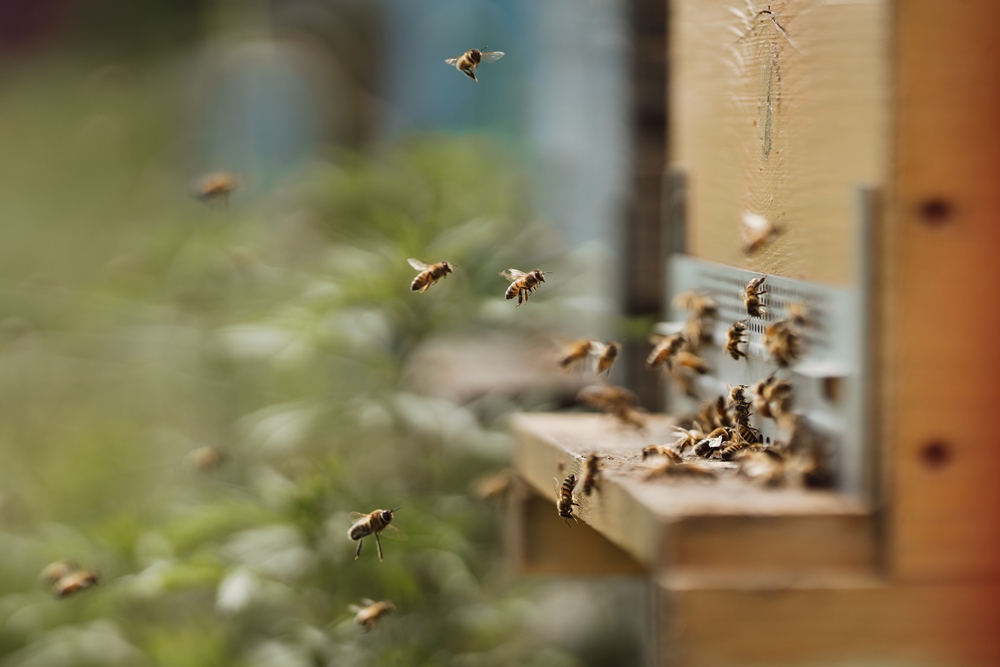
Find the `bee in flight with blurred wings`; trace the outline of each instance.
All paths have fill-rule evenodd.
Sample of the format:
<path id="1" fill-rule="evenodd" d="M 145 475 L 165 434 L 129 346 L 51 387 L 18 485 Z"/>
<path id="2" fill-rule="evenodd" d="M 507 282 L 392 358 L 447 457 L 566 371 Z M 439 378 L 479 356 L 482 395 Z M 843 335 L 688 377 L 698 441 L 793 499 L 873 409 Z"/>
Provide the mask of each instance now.
<path id="1" fill-rule="evenodd" d="M 511 268 L 499 274 L 503 277 L 512 281 L 505 293 L 505 298 L 509 300 L 517 297 L 518 302 L 518 306 L 527 301 L 530 294 L 534 292 L 542 282 L 546 282 L 544 276 L 547 273 L 537 269 L 527 273 Z"/>
<path id="2" fill-rule="evenodd" d="M 478 49 L 471 49 L 458 57 L 445 59 L 445 63 L 456 68 L 478 83 L 476 75 L 476 70 L 481 62 L 491 63 L 505 56 L 504 52 L 498 51 L 482 51 Z"/>
<path id="3" fill-rule="evenodd" d="M 443 261 L 432 265 L 427 264 L 414 258 L 409 258 L 407 261 L 412 267 L 420 272 L 414 279 L 411 284 L 411 291 L 424 292 L 433 284 L 453 272 L 454 265 L 447 261 Z"/>
<path id="4" fill-rule="evenodd" d="M 347 536 L 352 540 L 359 541 L 355 556 L 355 561 L 359 558 L 364 538 L 372 534 L 375 538 L 379 560 L 383 561 L 382 549 L 380 543 L 380 535 L 396 539 L 406 539 L 405 534 L 396 527 L 389 525 L 393 519 L 393 513 L 401 509 L 397 507 L 390 510 L 377 509 L 369 513 L 352 512 L 349 516 L 352 523 Z"/>

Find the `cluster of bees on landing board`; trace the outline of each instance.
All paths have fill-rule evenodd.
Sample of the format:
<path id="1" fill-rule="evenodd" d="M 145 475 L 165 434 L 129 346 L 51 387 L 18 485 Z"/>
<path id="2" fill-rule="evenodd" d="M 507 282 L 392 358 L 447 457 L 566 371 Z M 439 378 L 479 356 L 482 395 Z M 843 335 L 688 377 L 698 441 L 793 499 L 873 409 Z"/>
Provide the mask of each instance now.
<path id="1" fill-rule="evenodd" d="M 752 385 L 728 385 L 728 393 L 703 401 L 694 414 L 680 420 L 673 430 L 675 441 L 665 444 L 651 444 L 641 449 L 641 461 L 653 463 L 643 467 L 644 479 L 681 478 L 713 480 L 729 472 L 767 487 L 797 484 L 808 487 L 828 487 L 834 482 L 827 462 L 825 437 L 802 415 L 794 412 L 794 386 L 777 374 L 795 362 L 803 353 L 805 330 L 812 325 L 806 305 L 793 303 L 786 305 L 786 317 L 765 327 L 763 345 L 777 369 Z M 715 344 L 713 333 L 719 314 L 717 304 L 711 296 L 693 291 L 677 295 L 675 304 L 689 313 L 682 330 L 670 335 L 652 335 L 649 340 L 653 346 L 645 362 L 650 370 L 664 369 L 686 395 L 699 400 L 696 378 L 712 371 L 710 364 L 700 354 L 704 346 Z M 613 416 L 623 426 L 644 430 L 647 418 L 638 406 L 638 396 L 625 388 L 608 385 L 592 385 L 581 389 L 577 399 Z M 728 329 L 721 349 L 735 360 L 745 359 L 749 318 L 762 318 L 767 310 L 761 299 L 766 292 L 766 275 L 751 279 L 743 288 L 741 296 L 748 318 L 734 322 Z M 561 483 L 556 479 L 556 508 L 560 518 L 576 520 L 574 508 L 580 506 L 574 495 L 578 482 L 576 474 L 569 474 Z M 605 460 L 595 452 L 585 458 L 579 487 L 586 497 L 599 488 Z M 593 341 L 577 341 L 567 346 L 558 363 L 563 369 L 591 354 L 599 358 L 606 345 Z M 761 419 L 771 419 L 787 438 L 770 442 L 750 420 L 755 413 Z"/>
<path id="2" fill-rule="evenodd" d="M 351 513 L 349 517 L 352 523 L 347 532 L 348 539 L 357 542 L 355 560 L 359 559 L 364 538 L 374 537 L 379 561 L 383 560 L 380 536 L 405 539 L 405 534 L 391 523 L 400 507 L 391 509 L 378 509 L 365 513 Z M 49 564 L 40 575 L 40 580 L 51 587 L 54 595 L 60 598 L 72 595 L 97 584 L 101 578 L 98 571 L 81 568 L 76 563 L 66 560 Z M 193 195 L 206 203 L 227 205 L 230 195 L 239 187 L 239 178 L 231 172 L 220 171 L 207 174 L 195 184 Z M 526 302 L 545 280 L 546 272 L 538 269 L 526 272 L 511 268 L 499 274 L 511 282 L 504 293 L 507 300 L 517 299 L 518 306 Z M 411 257 L 408 262 L 418 273 L 411 283 L 411 290 L 421 293 L 453 272 L 456 265 L 446 260 L 430 265 Z M 480 64 L 494 62 L 505 56 L 503 52 L 472 49 L 457 57 L 444 60 L 478 84 L 477 71 Z M 351 605 L 350 609 L 355 615 L 355 621 L 366 631 L 371 630 L 384 616 L 396 610 L 392 601 L 362 600 L 363 606 Z M 221 463 L 221 453 L 211 448 L 203 448 L 194 452 L 192 459 L 199 468 L 208 469 Z M 606 351 L 608 369 L 618 350 L 616 343 L 612 351 Z"/>

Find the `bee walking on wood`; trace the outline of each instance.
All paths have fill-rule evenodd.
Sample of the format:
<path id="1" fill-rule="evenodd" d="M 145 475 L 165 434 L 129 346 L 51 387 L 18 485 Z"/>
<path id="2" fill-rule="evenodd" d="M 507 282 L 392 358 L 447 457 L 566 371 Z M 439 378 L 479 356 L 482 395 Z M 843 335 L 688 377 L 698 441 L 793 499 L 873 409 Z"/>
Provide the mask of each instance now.
<path id="1" fill-rule="evenodd" d="M 589 497 L 594 490 L 600 490 L 600 482 L 602 463 L 602 457 L 593 452 L 588 457 L 585 463 L 585 469 L 581 484 L 584 495 Z"/>
<path id="2" fill-rule="evenodd" d="M 743 298 L 743 302 L 750 317 L 763 317 L 766 309 L 761 302 L 761 295 L 766 294 L 767 290 L 762 287 L 767 276 L 760 276 L 749 281 L 744 290 Z"/>
<path id="3" fill-rule="evenodd" d="M 678 451 L 667 445 L 656 444 L 652 444 L 642 448 L 642 458 L 644 461 L 651 456 L 661 456 L 669 460 L 679 463 L 682 459 L 681 455 Z"/>
<path id="4" fill-rule="evenodd" d="M 404 539 L 404 535 L 397 527 L 389 525 L 393 519 L 393 513 L 401 508 L 397 507 L 390 510 L 377 509 L 369 513 L 363 513 L 353 512 L 348 516 L 353 523 L 348 531 L 348 537 L 352 540 L 358 541 L 355 560 L 359 558 L 364 538 L 372 534 L 375 538 L 379 561 L 383 562 L 383 556 L 379 538 L 380 534 L 397 539 Z"/>
<path id="5" fill-rule="evenodd" d="M 453 265 L 447 261 L 443 261 L 432 265 L 427 264 L 414 258 L 409 258 L 407 261 L 412 267 L 420 272 L 412 281 L 411 286 L 412 291 L 424 292 L 433 284 L 453 272 Z"/>
<path id="6" fill-rule="evenodd" d="M 480 63 L 491 63 L 505 56 L 504 52 L 496 51 L 484 51 L 477 49 L 471 49 L 458 57 L 445 59 L 445 63 L 456 68 L 470 78 L 477 82 L 476 71 Z"/>
<path id="7" fill-rule="evenodd" d="M 512 268 L 499 274 L 505 278 L 512 281 L 505 293 L 505 298 L 509 300 L 517 297 L 518 303 L 518 307 L 523 302 L 527 302 L 529 295 L 535 291 L 541 283 L 545 281 L 544 277 L 546 272 L 536 269 L 528 273 Z"/>
<path id="8" fill-rule="evenodd" d="M 194 196 L 202 201 L 211 202 L 221 201 L 227 204 L 230 194 L 237 188 L 238 180 L 233 173 L 221 171 L 207 174 L 200 179 L 196 184 L 194 190 Z"/>
<path id="9" fill-rule="evenodd" d="M 735 322 L 728 330 L 727 335 L 726 350 L 734 360 L 747 357 L 747 353 L 738 347 L 747 342 L 745 335 L 747 328 L 747 322 L 743 320 Z"/>
<path id="10" fill-rule="evenodd" d="M 365 606 L 351 605 L 347 608 L 355 614 L 355 622 L 363 627 L 365 632 L 370 631 L 384 616 L 396 611 L 394 604 L 388 600 L 376 602 L 369 599 L 364 599 L 360 602 Z"/>
<path id="11" fill-rule="evenodd" d="M 576 476 L 573 474 L 569 474 L 562 483 L 558 490 L 557 497 L 557 509 L 558 515 L 566 521 L 567 525 L 569 519 L 577 520 L 573 513 L 573 506 L 580 506 L 573 498 L 573 491 L 576 485 Z M 559 484 L 557 478 L 555 483 Z"/>

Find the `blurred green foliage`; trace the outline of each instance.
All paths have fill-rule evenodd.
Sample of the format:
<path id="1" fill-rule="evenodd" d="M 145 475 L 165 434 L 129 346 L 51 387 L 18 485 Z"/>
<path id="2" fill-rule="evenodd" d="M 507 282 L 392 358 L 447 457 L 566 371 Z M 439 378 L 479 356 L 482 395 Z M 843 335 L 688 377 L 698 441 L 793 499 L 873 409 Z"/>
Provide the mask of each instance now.
<path id="1" fill-rule="evenodd" d="M 525 632 L 526 585 L 511 578 L 502 565 L 498 506 L 469 496 L 470 481 L 506 464 L 509 439 L 497 423 L 482 424 L 467 407 L 408 388 L 402 371 L 419 344 L 443 333 L 541 327 L 544 321 L 500 298 L 505 285 L 496 272 L 510 266 L 532 268 L 557 246 L 549 231 L 531 216 L 529 187 L 509 155 L 483 140 L 430 137 L 405 141 L 370 156 L 344 155 L 307 165 L 267 192 L 246 186 L 226 206 L 197 203 L 176 176 L 173 140 L 179 134 L 177 98 L 131 70 L 106 69 L 84 75 L 53 70 L 44 86 L 37 77 L 12 78 L 11 91 L 0 96 L 0 128 L 20 160 L 0 160 L 0 216 L 7 239 L 0 253 L 0 652 L 2 667 L 37 665 L 573 665 L 572 657 Z M 385 563 L 378 562 L 370 539 L 357 563 L 347 534 L 349 512 L 396 506 L 407 541 L 384 540 Z M 37 578 L 44 565 L 65 557 L 102 572 L 100 586 L 59 600 Z M 421 295 L 410 292 L 408 257 L 459 263 L 456 273 Z M 366 635 L 354 623 L 347 606 L 364 598 L 393 599 L 399 611 Z M 222 455 L 217 466 L 199 458 L 208 448 Z"/>

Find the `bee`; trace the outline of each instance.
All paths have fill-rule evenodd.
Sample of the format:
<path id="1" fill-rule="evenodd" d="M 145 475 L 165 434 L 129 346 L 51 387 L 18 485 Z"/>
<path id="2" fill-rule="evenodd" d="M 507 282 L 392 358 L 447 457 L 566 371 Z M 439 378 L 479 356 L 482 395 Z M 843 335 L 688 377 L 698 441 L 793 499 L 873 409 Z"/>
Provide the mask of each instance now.
<path id="1" fill-rule="evenodd" d="M 401 509 L 397 507 L 390 510 L 377 509 L 369 513 L 351 512 L 349 517 L 352 523 L 347 536 L 352 540 L 358 541 L 355 557 L 355 561 L 359 558 L 364 538 L 372 534 L 375 538 L 379 561 L 383 562 L 383 556 L 379 538 L 380 534 L 402 540 L 403 534 L 399 529 L 390 525 L 393 518 L 393 513 Z"/>
<path id="2" fill-rule="evenodd" d="M 724 443 L 732 437 L 731 430 L 726 427 L 719 427 L 707 435 L 695 445 L 693 450 L 695 455 L 707 458 L 720 451 Z"/>
<path id="3" fill-rule="evenodd" d="M 743 244 L 743 253 L 748 256 L 752 254 L 783 231 L 783 230 L 769 221 L 764 216 L 745 211 L 741 218 L 742 225 L 741 229 Z"/>
<path id="4" fill-rule="evenodd" d="M 76 562 L 69 560 L 60 560 L 52 563 L 45 567 L 39 575 L 39 579 L 47 584 L 51 585 L 63 577 L 73 572 L 81 570 L 79 566 Z"/>
<path id="5" fill-rule="evenodd" d="M 787 480 L 787 464 L 782 460 L 762 452 L 748 452 L 741 457 L 739 466 L 737 470 L 737 475 L 745 477 L 754 482 L 770 487 L 782 486 Z"/>
<path id="6" fill-rule="evenodd" d="M 703 432 L 694 429 L 686 429 L 676 426 L 673 429 L 674 433 L 679 438 L 673 443 L 679 452 L 684 452 L 687 448 L 692 447 L 699 441 L 705 437 Z"/>
<path id="7" fill-rule="evenodd" d="M 360 602 L 365 606 L 351 605 L 347 608 L 355 614 L 355 622 L 363 627 L 365 632 L 369 631 L 385 616 L 397 610 L 394 605 L 390 600 L 375 602 L 369 599 L 364 599 Z"/>
<path id="8" fill-rule="evenodd" d="M 739 349 L 739 345 L 746 343 L 745 333 L 747 329 L 747 323 L 744 319 L 734 323 L 727 331 L 727 335 L 726 350 L 734 360 L 747 357 L 746 351 Z"/>
<path id="9" fill-rule="evenodd" d="M 558 360 L 558 364 L 560 368 L 566 369 L 578 362 L 585 360 L 591 353 L 592 346 L 595 341 L 588 339 L 580 339 L 572 342 L 566 345 Z"/>
<path id="10" fill-rule="evenodd" d="M 454 66 L 460 71 L 478 83 L 476 75 L 476 71 L 480 63 L 491 63 L 505 56 L 504 52 L 496 51 L 484 51 L 477 49 L 471 49 L 460 56 L 455 58 L 449 58 L 445 60 L 446 65 Z"/>
<path id="11" fill-rule="evenodd" d="M 99 572 L 90 570 L 75 569 L 59 577 L 53 584 L 53 592 L 55 596 L 61 598 L 69 596 L 91 587 L 99 582 L 100 576 Z"/>
<path id="12" fill-rule="evenodd" d="M 743 302 L 750 317 L 762 318 L 767 309 L 761 304 L 761 295 L 766 294 L 768 290 L 762 289 L 762 285 L 767 276 L 760 276 L 749 281 L 744 290 L 743 298 Z"/>
<path id="13" fill-rule="evenodd" d="M 585 469 L 581 484 L 584 495 L 589 497 L 594 490 L 600 490 L 600 479 L 601 475 L 602 459 L 598 454 L 592 452 L 588 457 L 585 463 Z"/>
<path id="14" fill-rule="evenodd" d="M 557 509 L 558 515 L 566 521 L 567 525 L 569 519 L 577 520 L 573 513 L 573 506 L 580 506 L 573 498 L 573 493 L 576 483 L 576 475 L 570 474 L 564 480 L 558 490 L 557 495 Z M 557 478 L 556 482 L 558 486 Z"/>
<path id="15" fill-rule="evenodd" d="M 194 466 L 199 470 L 205 471 L 212 470 L 221 465 L 225 458 L 225 454 L 216 447 L 206 446 L 194 450 L 190 455 L 190 459 Z"/>
<path id="16" fill-rule="evenodd" d="M 433 284 L 453 272 L 453 265 L 447 261 L 444 261 L 429 265 L 414 258 L 409 258 L 407 261 L 412 267 L 420 272 L 412 281 L 411 286 L 412 291 L 424 292 Z"/>
<path id="17" fill-rule="evenodd" d="M 544 276 L 546 272 L 536 269 L 527 273 L 512 268 L 499 274 L 505 278 L 512 281 L 505 293 L 505 298 L 509 300 L 516 296 L 518 301 L 518 306 L 527 301 L 530 294 L 534 292 L 542 282 L 545 282 Z"/>
<path id="18" fill-rule="evenodd" d="M 194 188 L 194 196 L 197 198 L 207 202 L 212 202 L 221 201 L 227 204 L 230 194 L 236 189 L 238 182 L 237 178 L 233 173 L 222 171 L 207 174 L 197 181 Z"/>
<path id="19" fill-rule="evenodd" d="M 505 469 L 496 473 L 485 475 L 478 478 L 472 485 L 472 490 L 475 496 L 483 500 L 489 500 L 501 496 L 509 490 L 513 481 L 513 471 L 509 469 Z"/>
<path id="20" fill-rule="evenodd" d="M 675 362 L 678 366 L 691 369 L 699 374 L 705 374 L 711 371 L 711 367 L 706 360 L 694 353 L 687 351 L 682 351 L 677 354 Z"/>
<path id="21" fill-rule="evenodd" d="M 592 349 L 596 357 L 596 375 L 606 372 L 610 375 L 610 370 L 620 353 L 621 347 L 618 342 L 612 341 L 607 343 L 596 343 L 592 345 Z"/>
<path id="22" fill-rule="evenodd" d="M 685 345 L 686 341 L 683 333 L 677 333 L 670 336 L 654 335 L 649 337 L 649 342 L 653 344 L 654 348 L 647 357 L 646 362 L 647 369 L 656 369 L 665 364 L 668 370 L 672 369 L 672 358 L 677 355 Z"/>
<path id="23" fill-rule="evenodd" d="M 708 295 L 694 291 L 687 291 L 677 294 L 673 301 L 674 305 L 680 308 L 687 310 L 692 318 L 705 319 L 711 319 L 718 315 L 718 307 L 714 299 Z"/>
<path id="24" fill-rule="evenodd" d="M 787 367 L 801 355 L 801 336 L 790 320 L 780 320 L 767 326 L 764 335 L 764 345 L 776 363 L 781 367 Z"/>
<path id="25" fill-rule="evenodd" d="M 812 325 L 809 308 L 805 304 L 796 302 L 787 303 L 786 310 L 788 318 L 797 328 L 804 328 Z"/>
<path id="26" fill-rule="evenodd" d="M 645 418 L 641 412 L 634 408 L 638 403 L 638 398 L 635 393 L 621 387 L 602 385 L 591 385 L 580 390 L 576 396 L 579 401 L 596 408 L 615 417 L 623 425 L 641 429 L 645 427 Z"/>
<path id="27" fill-rule="evenodd" d="M 642 459 L 645 460 L 652 456 L 661 456 L 669 460 L 676 462 L 680 462 L 682 458 L 681 454 L 676 450 L 666 445 L 651 444 L 642 449 Z"/>

